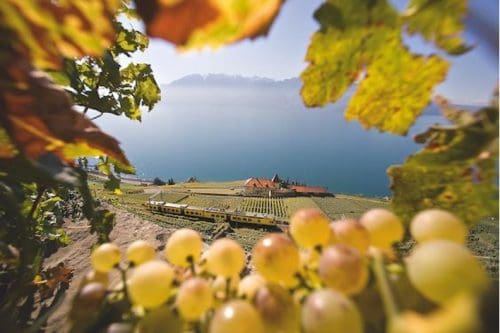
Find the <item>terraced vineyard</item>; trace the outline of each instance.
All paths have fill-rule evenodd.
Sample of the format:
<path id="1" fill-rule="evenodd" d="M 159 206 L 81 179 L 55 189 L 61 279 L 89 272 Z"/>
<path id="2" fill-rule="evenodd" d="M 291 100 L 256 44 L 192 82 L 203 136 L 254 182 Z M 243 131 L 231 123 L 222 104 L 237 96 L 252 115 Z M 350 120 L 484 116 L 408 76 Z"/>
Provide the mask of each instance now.
<path id="1" fill-rule="evenodd" d="M 240 210 L 257 213 L 272 214 L 279 217 L 288 217 L 288 210 L 283 198 L 245 198 L 240 206 Z"/>
<path id="2" fill-rule="evenodd" d="M 234 196 L 221 196 L 201 195 L 197 194 L 187 196 L 177 203 L 180 203 L 195 206 L 203 207 L 207 207 L 223 209 L 235 209 L 239 208 L 242 202 L 242 198 Z"/>
<path id="3" fill-rule="evenodd" d="M 333 219 L 356 218 L 362 215 L 366 211 L 372 208 L 381 207 L 387 207 L 387 202 L 347 197 L 321 198 L 317 197 L 312 199 L 323 212 Z"/>
<path id="4" fill-rule="evenodd" d="M 319 208 L 317 204 L 311 198 L 307 197 L 294 197 L 292 198 L 287 198 L 283 200 L 285 200 L 288 211 L 289 216 L 293 215 L 294 212 L 302 208 Z"/>
<path id="5" fill-rule="evenodd" d="M 152 199 L 152 200 L 163 201 L 172 203 L 176 203 L 181 201 L 188 196 L 187 194 L 180 192 L 161 192 Z"/>

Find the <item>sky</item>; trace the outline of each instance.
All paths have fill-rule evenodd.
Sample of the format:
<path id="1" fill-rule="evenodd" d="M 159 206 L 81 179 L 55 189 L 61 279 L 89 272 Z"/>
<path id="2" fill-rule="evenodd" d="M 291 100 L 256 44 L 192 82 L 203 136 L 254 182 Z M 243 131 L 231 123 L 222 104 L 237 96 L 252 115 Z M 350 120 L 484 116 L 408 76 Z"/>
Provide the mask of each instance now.
<path id="1" fill-rule="evenodd" d="M 198 73 L 203 74 L 218 73 L 266 77 L 279 80 L 298 76 L 307 65 L 303 60 L 312 34 L 317 30 L 318 25 L 312 17 L 314 10 L 320 6 L 323 0 L 289 0 L 285 3 L 268 36 L 254 41 L 245 41 L 216 50 L 194 51 L 183 53 L 177 52 L 173 46 L 159 39 L 151 39 L 149 48 L 143 53 L 135 53 L 131 61 L 150 63 L 158 82 L 167 83 L 189 74 Z M 445 81 L 437 87 L 436 92 L 443 95 L 455 103 L 480 105 L 488 102 L 498 82 L 498 0 L 469 0 L 472 14 L 466 21 L 465 39 L 468 43 L 475 46 L 473 50 L 462 56 L 452 57 L 439 53 L 450 61 L 452 66 Z M 411 50 L 426 54 L 438 52 L 435 48 L 418 37 L 404 38 Z M 393 0 L 401 9 L 405 2 L 401 0 Z M 493 32 L 488 34 L 488 29 Z"/>

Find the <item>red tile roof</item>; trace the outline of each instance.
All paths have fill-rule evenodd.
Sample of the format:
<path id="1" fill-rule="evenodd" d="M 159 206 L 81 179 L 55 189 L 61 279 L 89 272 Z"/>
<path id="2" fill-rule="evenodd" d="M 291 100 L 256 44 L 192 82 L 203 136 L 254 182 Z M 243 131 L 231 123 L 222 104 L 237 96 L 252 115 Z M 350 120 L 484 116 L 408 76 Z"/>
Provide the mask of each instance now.
<path id="1" fill-rule="evenodd" d="M 279 184 L 272 181 L 272 180 L 261 178 L 250 178 L 245 182 L 245 186 L 249 187 L 268 188 L 278 188 Z"/>

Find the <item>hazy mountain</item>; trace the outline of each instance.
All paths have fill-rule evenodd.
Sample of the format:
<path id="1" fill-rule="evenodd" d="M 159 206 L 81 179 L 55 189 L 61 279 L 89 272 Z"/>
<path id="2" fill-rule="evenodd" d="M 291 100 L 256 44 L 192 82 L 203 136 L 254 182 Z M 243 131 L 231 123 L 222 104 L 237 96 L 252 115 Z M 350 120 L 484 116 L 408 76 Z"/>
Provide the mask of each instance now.
<path id="1" fill-rule="evenodd" d="M 299 88 L 301 84 L 300 80 L 298 78 L 294 78 L 282 80 L 275 80 L 268 78 L 260 77 L 256 76 L 252 77 L 246 77 L 238 75 L 214 74 L 200 75 L 202 74 L 192 74 L 183 77 L 172 82 L 166 86 L 175 88 L 182 87 L 203 87 L 216 88 L 220 87 L 243 88 Z"/>
<path id="2" fill-rule="evenodd" d="M 176 80 L 168 84 L 162 84 L 161 87 L 164 99 L 174 103 L 177 101 L 185 104 L 205 102 L 215 103 L 219 105 L 240 105 L 250 103 L 254 105 L 259 104 L 266 107 L 289 105 L 297 102 L 297 97 L 300 93 L 302 83 L 299 78 L 293 78 L 281 80 L 276 80 L 257 76 L 251 77 L 246 77 L 239 75 L 215 74 L 191 74 Z M 345 94 L 341 99 L 334 104 L 337 109 L 342 109 L 346 107 L 350 98 L 355 92 L 357 86 L 355 83 Z M 432 115 L 442 115 L 439 107 L 431 102 L 425 110 L 423 114 Z M 477 107 L 466 105 L 457 105 L 458 108 L 468 110 L 476 110 Z"/>

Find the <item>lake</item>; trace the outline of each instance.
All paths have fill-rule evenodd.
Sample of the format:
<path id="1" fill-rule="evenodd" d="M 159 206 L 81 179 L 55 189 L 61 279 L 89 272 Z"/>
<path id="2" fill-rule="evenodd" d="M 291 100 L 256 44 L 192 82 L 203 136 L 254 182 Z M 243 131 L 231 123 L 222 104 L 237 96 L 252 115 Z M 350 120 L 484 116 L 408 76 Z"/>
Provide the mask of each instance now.
<path id="1" fill-rule="evenodd" d="M 424 115 L 418 120 L 407 137 L 382 134 L 375 130 L 366 131 L 356 122 L 347 123 L 343 117 L 346 99 L 324 108 L 310 109 L 303 106 L 297 91 L 286 89 L 267 89 L 249 92 L 224 88 L 198 89 L 166 86 L 161 101 L 152 112 L 144 115 L 142 123 L 134 122 L 122 117 L 105 116 L 98 120 L 99 125 L 119 139 L 127 155 L 135 166 L 139 177 L 168 179 L 172 177 L 178 182 L 193 176 L 201 180 L 225 181 L 253 177 L 271 177 L 275 174 L 312 185 L 326 186 L 334 193 L 362 194 L 369 196 L 381 196 L 390 195 L 386 170 L 389 165 L 402 163 L 407 155 L 419 149 L 412 139 L 413 134 L 421 132 L 431 124 L 444 121 L 440 115 Z"/>

